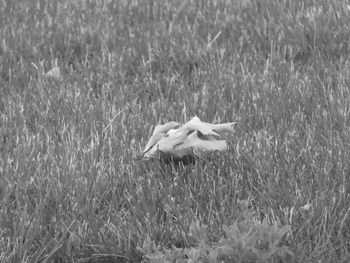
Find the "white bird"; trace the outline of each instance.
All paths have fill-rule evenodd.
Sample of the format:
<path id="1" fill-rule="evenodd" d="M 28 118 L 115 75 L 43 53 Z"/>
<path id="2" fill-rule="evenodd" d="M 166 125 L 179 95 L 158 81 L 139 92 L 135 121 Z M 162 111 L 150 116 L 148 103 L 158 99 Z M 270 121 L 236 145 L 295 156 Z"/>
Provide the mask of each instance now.
<path id="1" fill-rule="evenodd" d="M 152 135 L 145 147 L 141 157 L 148 159 L 160 159 L 166 161 L 180 161 L 188 157 L 192 159 L 196 156 L 202 156 L 217 151 L 224 152 L 228 148 L 226 140 L 222 138 L 221 133 L 225 132 L 228 133 L 233 133 L 234 131 L 235 122 L 220 124 L 212 124 L 201 121 L 197 116 L 183 125 L 173 121 L 160 125 L 156 126 Z"/>

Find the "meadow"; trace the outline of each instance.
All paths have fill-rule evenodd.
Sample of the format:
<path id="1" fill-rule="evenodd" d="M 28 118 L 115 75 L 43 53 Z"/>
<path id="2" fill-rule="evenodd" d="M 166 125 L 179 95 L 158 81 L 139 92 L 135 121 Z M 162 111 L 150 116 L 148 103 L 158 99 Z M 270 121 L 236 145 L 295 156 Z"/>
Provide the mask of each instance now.
<path id="1" fill-rule="evenodd" d="M 210 0 L 202 1 L 188 0 L 90 1 L 86 0 L 30 1 L 0 1 L 0 262 L 204 262 L 350 262 L 350 84 L 349 35 L 350 7 L 346 1 L 328 0 L 311 1 L 303 0 Z M 237 121 L 235 136 L 229 136 L 229 152 L 222 154 L 213 154 L 187 166 L 166 166 L 156 161 L 145 161 L 137 159 L 157 123 L 171 121 L 185 122 L 195 115 L 204 121 L 215 123 Z M 44 74 L 57 65 L 61 71 L 61 78 L 48 77 Z"/>

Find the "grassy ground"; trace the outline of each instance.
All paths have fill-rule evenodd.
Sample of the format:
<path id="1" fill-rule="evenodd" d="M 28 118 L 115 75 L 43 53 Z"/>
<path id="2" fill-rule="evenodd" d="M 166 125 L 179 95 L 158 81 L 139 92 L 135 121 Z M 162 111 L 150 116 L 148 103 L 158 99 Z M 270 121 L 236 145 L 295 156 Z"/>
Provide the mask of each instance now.
<path id="1" fill-rule="evenodd" d="M 159 0 L 125 1 L 1 1 L 0 6 L 0 240 L 0 262 L 158 262 L 347 262 L 350 258 L 350 117 L 350 85 L 349 38 L 350 6 L 344 1 L 327 0 L 315 1 L 292 0 L 272 1 L 163 1 Z M 155 163 L 135 161 L 157 121 L 188 121 L 194 114 L 209 122 L 238 121 L 236 136 L 229 138 L 230 148 L 228 154 L 211 156 L 188 167 L 165 167 Z M 53 67 L 56 59 L 64 78 L 59 80 L 45 78 L 44 73 Z"/>

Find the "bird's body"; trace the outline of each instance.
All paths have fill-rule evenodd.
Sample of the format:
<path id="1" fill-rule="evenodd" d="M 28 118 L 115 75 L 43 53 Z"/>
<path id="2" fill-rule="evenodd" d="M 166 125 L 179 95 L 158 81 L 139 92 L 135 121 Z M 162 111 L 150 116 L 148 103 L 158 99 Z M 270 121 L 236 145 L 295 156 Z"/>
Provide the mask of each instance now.
<path id="1" fill-rule="evenodd" d="M 178 161 L 184 159 L 193 158 L 196 156 L 201 156 L 213 152 L 218 151 L 222 152 L 227 150 L 228 147 L 226 141 L 220 135 L 224 132 L 233 133 L 235 123 L 213 124 L 202 122 L 197 116 L 188 122 L 182 125 L 176 122 L 169 122 L 162 125 L 157 125 L 142 154 L 145 159 L 159 159 L 167 161 Z"/>

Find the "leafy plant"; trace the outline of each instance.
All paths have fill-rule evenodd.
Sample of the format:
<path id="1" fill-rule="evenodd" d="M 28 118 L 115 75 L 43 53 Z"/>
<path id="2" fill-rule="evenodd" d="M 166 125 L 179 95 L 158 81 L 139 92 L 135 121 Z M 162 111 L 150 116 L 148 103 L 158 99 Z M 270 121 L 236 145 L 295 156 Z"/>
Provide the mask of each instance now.
<path id="1" fill-rule="evenodd" d="M 161 251 L 148 236 L 145 241 L 142 248 L 139 248 L 145 257 L 144 262 L 156 263 L 159 262 L 246 262 L 267 262 L 272 260 L 277 257 L 282 258 L 288 255 L 293 256 L 293 253 L 285 246 L 279 245 L 283 237 L 291 230 L 289 226 L 278 227 L 276 224 L 269 226 L 266 222 L 253 224 L 240 223 L 236 222 L 229 227 L 222 226 L 226 237 L 221 238 L 217 243 L 210 244 L 204 227 L 199 225 L 199 220 L 194 220 L 190 226 L 190 235 L 195 241 L 195 246 L 190 248 L 180 249 L 176 248 L 168 249 Z"/>

